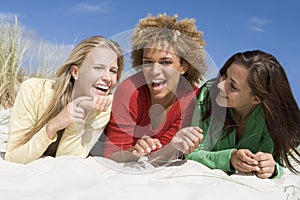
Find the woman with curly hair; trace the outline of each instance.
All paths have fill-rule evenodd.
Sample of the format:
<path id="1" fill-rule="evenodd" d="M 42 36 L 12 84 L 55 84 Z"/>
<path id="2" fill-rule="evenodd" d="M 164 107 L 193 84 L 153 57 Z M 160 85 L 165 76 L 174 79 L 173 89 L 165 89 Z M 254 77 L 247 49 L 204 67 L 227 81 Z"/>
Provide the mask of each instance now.
<path id="1" fill-rule="evenodd" d="M 195 94 L 198 89 L 197 84 L 203 79 L 203 75 L 206 70 L 205 59 L 204 41 L 202 38 L 202 33 L 196 29 L 194 19 L 188 19 L 178 20 L 176 15 L 172 17 L 162 14 L 156 16 L 151 16 L 141 19 L 139 23 L 136 27 L 132 36 L 132 50 L 131 55 L 133 68 L 137 69 L 137 73 L 123 81 L 117 89 L 115 95 L 112 107 L 112 113 L 110 121 L 105 131 L 106 138 L 104 152 L 104 156 L 118 162 L 123 162 L 136 161 L 141 157 L 147 155 L 152 163 L 160 165 L 167 163 L 172 158 L 177 157 L 177 152 L 185 153 L 193 151 L 199 144 L 202 138 L 201 130 L 197 127 L 185 128 L 190 125 L 194 109 L 196 105 L 196 98 Z"/>
<path id="2" fill-rule="evenodd" d="M 199 127 L 203 129 L 204 138 L 201 144 L 193 153 L 186 155 L 187 158 L 197 161 L 213 169 L 220 169 L 231 174 L 237 172 L 248 173 L 252 173 L 261 178 L 279 178 L 283 173 L 282 167 L 284 162 L 291 171 L 297 172 L 291 161 L 293 160 L 300 165 L 300 154 L 297 148 L 300 143 L 300 114 L 298 106 L 294 98 L 286 75 L 283 68 L 274 56 L 259 50 L 252 51 L 240 52 L 230 57 L 221 69 L 220 74 L 218 78 L 207 82 L 200 90 L 198 101 L 199 112 L 195 114 L 200 115 Z"/>
<path id="3" fill-rule="evenodd" d="M 11 117 L 9 131 L 9 137 L 5 159 L 11 161 L 25 164 L 44 156 L 50 156 L 73 155 L 85 158 L 96 142 L 109 120 L 110 115 L 112 98 L 111 91 L 120 77 L 124 65 L 123 54 L 118 44 L 101 36 L 93 36 L 82 41 L 74 48 L 66 62 L 58 70 L 56 80 L 32 78 L 27 80 L 23 83 L 15 101 Z"/>

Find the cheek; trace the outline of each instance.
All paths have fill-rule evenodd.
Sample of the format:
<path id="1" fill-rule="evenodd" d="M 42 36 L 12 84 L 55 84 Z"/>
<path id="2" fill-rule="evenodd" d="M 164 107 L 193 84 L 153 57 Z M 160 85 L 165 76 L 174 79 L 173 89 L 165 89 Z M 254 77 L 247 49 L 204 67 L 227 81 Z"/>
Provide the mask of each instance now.
<path id="1" fill-rule="evenodd" d="M 111 75 L 111 83 L 112 87 L 115 86 L 116 82 L 117 84 L 117 74 L 113 74 L 115 75 Z"/>
<path id="2" fill-rule="evenodd" d="M 90 71 L 90 72 L 82 74 L 82 79 L 84 76 L 85 80 L 90 80 L 88 79 L 93 80 L 94 80 L 98 78 L 99 77 L 99 73 L 94 71 Z"/>
<path id="3" fill-rule="evenodd" d="M 151 67 L 142 67 L 142 71 L 144 74 L 145 75 L 149 74 L 149 73 L 151 69 Z"/>
<path id="4" fill-rule="evenodd" d="M 173 80 L 179 79 L 180 75 L 181 75 L 180 71 L 176 70 L 174 70 L 174 69 L 170 67 L 171 68 L 165 68 L 163 71 L 164 76 L 169 79 L 175 79 Z"/>
<path id="5" fill-rule="evenodd" d="M 144 76 L 146 80 L 147 82 L 150 76 L 151 78 L 150 71 L 152 69 L 147 68 L 143 68 L 143 69 L 142 71 Z"/>

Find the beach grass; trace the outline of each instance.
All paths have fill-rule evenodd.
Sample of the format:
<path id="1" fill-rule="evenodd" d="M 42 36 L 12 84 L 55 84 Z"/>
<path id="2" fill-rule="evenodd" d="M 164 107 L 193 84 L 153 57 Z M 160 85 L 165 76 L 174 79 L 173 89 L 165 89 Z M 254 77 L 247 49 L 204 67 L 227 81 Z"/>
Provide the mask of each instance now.
<path id="1" fill-rule="evenodd" d="M 20 63 L 26 50 L 26 47 L 21 45 L 22 33 L 21 27 L 18 24 L 18 20 L 16 16 L 13 22 L 8 22 L 4 24 L 0 24 L 0 71 L 1 69 L 0 78 L 0 105 L 4 108 L 8 108 L 12 107 L 16 96 L 17 90 L 16 84 L 22 82 L 23 74 L 20 69 Z"/>
<path id="2" fill-rule="evenodd" d="M 49 44 L 42 41 L 37 41 L 37 39 L 32 37 L 19 25 L 16 15 L 13 20 L 7 21 L 4 23 L 0 23 L 0 71 L 1 69 L 0 78 L 0 109 L 9 109 L 13 106 L 19 87 L 24 80 L 31 77 L 46 78 L 53 78 L 57 67 L 61 64 L 68 52 L 71 52 L 71 47 L 67 46 Z"/>

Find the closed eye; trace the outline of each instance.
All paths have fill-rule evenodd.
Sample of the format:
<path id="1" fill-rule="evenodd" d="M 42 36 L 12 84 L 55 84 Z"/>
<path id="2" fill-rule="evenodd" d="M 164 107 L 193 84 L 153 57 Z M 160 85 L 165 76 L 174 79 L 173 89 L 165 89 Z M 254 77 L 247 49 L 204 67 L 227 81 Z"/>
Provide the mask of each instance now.
<path id="1" fill-rule="evenodd" d="M 104 70 L 106 68 L 103 66 L 94 66 L 93 69 L 100 70 Z"/>
<path id="2" fill-rule="evenodd" d="M 232 89 L 237 90 L 237 89 L 232 82 L 231 84 L 230 84 Z"/>
<path id="3" fill-rule="evenodd" d="M 115 74 L 117 74 L 118 70 L 118 69 L 114 67 L 110 69 L 110 73 L 111 72 Z"/>

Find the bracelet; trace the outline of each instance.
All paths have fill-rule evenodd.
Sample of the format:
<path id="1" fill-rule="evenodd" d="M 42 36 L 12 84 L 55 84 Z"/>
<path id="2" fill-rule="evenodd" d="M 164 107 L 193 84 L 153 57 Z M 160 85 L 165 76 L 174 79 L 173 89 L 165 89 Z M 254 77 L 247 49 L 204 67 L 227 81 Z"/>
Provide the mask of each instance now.
<path id="1" fill-rule="evenodd" d="M 185 160 L 183 159 L 185 159 L 185 155 L 180 151 L 178 151 L 177 155 L 177 159 Z"/>
<path id="2" fill-rule="evenodd" d="M 277 176 L 278 174 L 277 166 L 275 165 L 274 171 L 273 174 L 268 178 L 271 179 Z"/>

